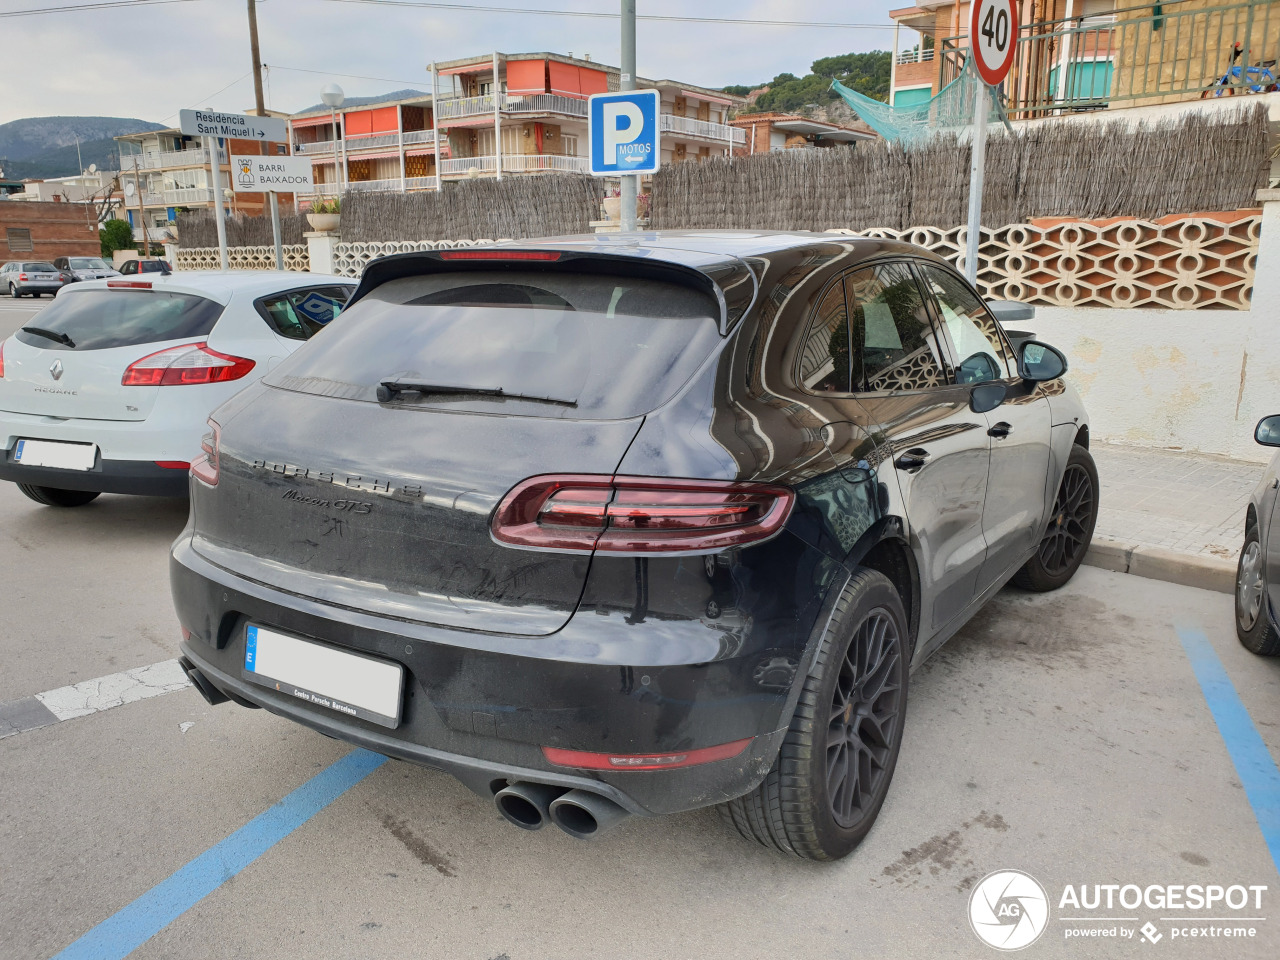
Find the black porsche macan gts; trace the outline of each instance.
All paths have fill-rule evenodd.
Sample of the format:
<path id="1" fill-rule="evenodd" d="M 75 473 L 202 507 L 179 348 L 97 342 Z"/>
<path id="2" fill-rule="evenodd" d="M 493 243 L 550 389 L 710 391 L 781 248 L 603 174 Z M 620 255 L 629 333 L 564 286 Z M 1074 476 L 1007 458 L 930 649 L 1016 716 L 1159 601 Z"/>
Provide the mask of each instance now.
<path id="1" fill-rule="evenodd" d="M 659 233 L 559 239 L 387 257 L 369 265 L 344 315 L 268 375 L 214 412 L 203 458 L 192 465 L 190 523 L 172 548 L 171 573 L 185 668 L 207 699 L 257 706 L 373 751 L 450 772 L 525 829 L 551 821 L 574 836 L 593 837 L 628 815 L 653 815 L 715 805 L 742 835 L 799 857 L 834 860 L 850 852 L 873 825 L 889 786 L 903 734 L 909 674 L 1008 581 L 1039 591 L 1065 584 L 1084 558 L 1099 501 L 1085 413 L 1056 350 L 1030 339 L 1013 346 L 977 293 L 944 261 L 908 244 L 814 234 Z"/>

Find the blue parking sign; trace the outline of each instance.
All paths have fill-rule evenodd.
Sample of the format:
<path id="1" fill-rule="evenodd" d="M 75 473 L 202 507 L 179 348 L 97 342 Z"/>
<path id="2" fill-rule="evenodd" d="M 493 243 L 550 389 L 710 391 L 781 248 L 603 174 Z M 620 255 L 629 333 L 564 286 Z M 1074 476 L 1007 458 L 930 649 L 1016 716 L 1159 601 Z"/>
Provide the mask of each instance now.
<path id="1" fill-rule="evenodd" d="M 594 94 L 589 99 L 590 174 L 597 176 L 614 176 L 657 172 L 660 162 L 660 136 L 659 132 L 660 94 L 656 89 Z"/>

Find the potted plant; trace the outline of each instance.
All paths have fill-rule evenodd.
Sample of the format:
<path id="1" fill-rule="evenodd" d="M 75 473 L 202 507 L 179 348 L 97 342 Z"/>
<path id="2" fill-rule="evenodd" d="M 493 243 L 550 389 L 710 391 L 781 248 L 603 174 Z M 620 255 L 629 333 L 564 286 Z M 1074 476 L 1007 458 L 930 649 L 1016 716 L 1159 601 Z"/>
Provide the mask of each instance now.
<path id="1" fill-rule="evenodd" d="M 335 198 L 313 202 L 307 216 L 307 220 L 312 229 L 318 232 L 332 232 L 339 228 L 341 199 Z"/>

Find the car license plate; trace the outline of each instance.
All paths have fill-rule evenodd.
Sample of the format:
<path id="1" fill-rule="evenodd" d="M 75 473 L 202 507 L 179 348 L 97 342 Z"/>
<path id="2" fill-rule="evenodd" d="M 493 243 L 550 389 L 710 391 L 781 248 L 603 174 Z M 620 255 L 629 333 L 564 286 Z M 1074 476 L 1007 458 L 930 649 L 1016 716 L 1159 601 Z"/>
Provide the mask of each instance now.
<path id="1" fill-rule="evenodd" d="M 300 639 L 250 624 L 246 630 L 244 673 L 246 679 L 331 710 L 391 728 L 399 726 L 405 669 L 399 664 Z"/>
<path id="2" fill-rule="evenodd" d="M 89 471 L 95 466 L 98 450 L 97 444 L 19 439 L 15 446 L 12 459 L 25 465 L 47 467 L 70 470 Z"/>

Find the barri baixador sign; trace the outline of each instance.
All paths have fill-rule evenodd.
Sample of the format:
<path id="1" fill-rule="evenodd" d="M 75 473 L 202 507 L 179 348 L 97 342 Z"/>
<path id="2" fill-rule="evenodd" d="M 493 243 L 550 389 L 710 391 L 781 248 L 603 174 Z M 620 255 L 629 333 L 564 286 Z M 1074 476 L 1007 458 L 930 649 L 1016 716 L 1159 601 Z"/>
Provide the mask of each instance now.
<path id="1" fill-rule="evenodd" d="M 208 136 L 222 138 L 279 142 L 283 143 L 288 141 L 286 121 L 277 117 L 256 116 L 201 110 L 185 109 L 180 111 L 180 128 L 183 134 L 190 136 Z"/>
<path id="2" fill-rule="evenodd" d="M 233 187 L 236 191 L 249 192 L 297 192 L 301 190 L 309 192 L 313 186 L 311 161 L 308 157 L 274 156 L 251 156 L 233 156 L 231 167 L 231 178 Z"/>

